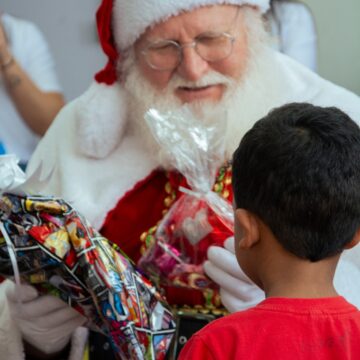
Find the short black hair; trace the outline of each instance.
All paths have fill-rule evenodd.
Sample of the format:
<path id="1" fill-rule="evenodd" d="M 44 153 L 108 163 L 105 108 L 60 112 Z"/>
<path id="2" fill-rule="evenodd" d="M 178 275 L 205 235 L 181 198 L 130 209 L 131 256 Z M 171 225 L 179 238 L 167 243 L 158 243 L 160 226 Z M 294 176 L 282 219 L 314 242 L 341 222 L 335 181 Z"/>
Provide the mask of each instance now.
<path id="1" fill-rule="evenodd" d="M 357 124 L 345 113 L 334 107 L 320 107 L 305 103 L 291 103 L 275 109 L 259 121 L 246 133 L 233 157 L 233 189 L 236 208 L 244 208 L 256 215 L 268 226 L 285 249 L 297 256 L 314 262 L 340 253 L 353 238 L 360 223 L 360 130 Z"/>

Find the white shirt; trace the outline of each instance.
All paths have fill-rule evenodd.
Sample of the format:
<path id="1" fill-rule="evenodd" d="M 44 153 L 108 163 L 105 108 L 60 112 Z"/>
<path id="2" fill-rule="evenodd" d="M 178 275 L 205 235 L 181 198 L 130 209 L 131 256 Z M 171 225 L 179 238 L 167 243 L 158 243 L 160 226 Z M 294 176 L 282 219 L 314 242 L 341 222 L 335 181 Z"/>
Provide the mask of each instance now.
<path id="1" fill-rule="evenodd" d="M 268 15 L 270 32 L 273 42 L 273 48 L 293 58 L 314 71 L 317 71 L 317 33 L 316 28 L 312 14 L 307 6 L 298 2 L 275 2 L 273 12 Z"/>
<path id="2" fill-rule="evenodd" d="M 2 23 L 4 27 L 11 51 L 16 60 L 41 91 L 50 92 L 62 92 L 56 75 L 55 70 L 54 62 L 44 37 L 38 28 L 32 23 L 11 16 L 7 14 L 0 14 Z M 0 80 L 0 139 L 8 153 L 14 153 L 19 157 L 22 162 L 27 162 L 35 148 L 39 140 L 39 136 L 31 130 L 18 113 L 11 99 L 6 91 L 4 83 Z"/>

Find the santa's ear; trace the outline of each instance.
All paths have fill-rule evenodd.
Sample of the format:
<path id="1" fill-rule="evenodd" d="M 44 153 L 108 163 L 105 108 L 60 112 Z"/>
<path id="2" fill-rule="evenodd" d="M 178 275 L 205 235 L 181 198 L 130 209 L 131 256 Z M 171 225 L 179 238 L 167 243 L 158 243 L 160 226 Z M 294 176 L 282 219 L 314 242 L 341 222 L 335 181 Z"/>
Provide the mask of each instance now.
<path id="1" fill-rule="evenodd" d="M 360 239 L 360 228 L 358 228 L 353 238 L 349 243 L 345 245 L 344 249 L 350 249 L 357 245 L 358 243 L 359 245 Z"/>
<path id="2" fill-rule="evenodd" d="M 236 239 L 238 243 L 238 246 L 242 249 L 249 249 L 259 242 L 260 240 L 258 223 L 256 217 L 252 213 L 247 210 L 243 209 L 236 209 L 235 214 L 235 221 L 237 222 L 237 226 L 238 230 L 236 235 Z"/>

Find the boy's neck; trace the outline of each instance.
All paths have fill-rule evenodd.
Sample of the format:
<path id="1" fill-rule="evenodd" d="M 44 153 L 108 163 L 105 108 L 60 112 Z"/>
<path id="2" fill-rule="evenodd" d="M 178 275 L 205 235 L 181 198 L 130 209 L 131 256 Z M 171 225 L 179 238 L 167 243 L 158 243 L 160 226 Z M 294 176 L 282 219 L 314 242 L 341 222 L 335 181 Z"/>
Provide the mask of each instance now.
<path id="1" fill-rule="evenodd" d="M 332 283 L 326 283 L 320 284 L 309 281 L 283 280 L 267 285 L 265 291 L 266 298 L 271 297 L 296 298 L 317 298 L 334 297 L 338 295 Z"/>
<path id="2" fill-rule="evenodd" d="M 290 253 L 281 251 L 277 257 L 273 252 L 272 258 L 263 269 L 261 279 L 263 288 L 267 297 L 309 298 L 318 298 L 338 296 L 333 284 L 333 280 L 336 268 L 340 255 L 329 258 L 316 262 L 312 262 L 298 258 Z"/>

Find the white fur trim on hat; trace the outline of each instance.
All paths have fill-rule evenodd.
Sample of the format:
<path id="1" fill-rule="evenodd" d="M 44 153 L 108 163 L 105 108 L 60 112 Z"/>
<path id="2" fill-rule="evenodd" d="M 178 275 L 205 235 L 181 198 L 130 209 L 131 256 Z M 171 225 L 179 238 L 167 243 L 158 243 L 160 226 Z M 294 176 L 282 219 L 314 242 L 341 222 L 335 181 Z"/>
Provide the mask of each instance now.
<path id="1" fill-rule="evenodd" d="M 124 91 L 118 83 L 110 85 L 101 84 L 94 82 L 86 92 L 77 99 L 76 109 L 76 113 L 78 144 L 78 148 L 81 153 L 89 157 L 98 158 L 103 158 L 110 154 L 118 145 L 126 127 L 127 110 Z"/>
<path id="2" fill-rule="evenodd" d="M 262 13 L 266 12 L 269 7 L 270 0 L 159 0 L 115 0 L 114 5 L 114 26 L 115 38 L 119 49 L 123 50 L 129 47 L 138 39 L 148 26 L 161 22 L 172 16 L 178 15 L 181 11 L 189 11 L 202 6 L 225 4 L 240 5 L 250 5 L 258 7 Z"/>

